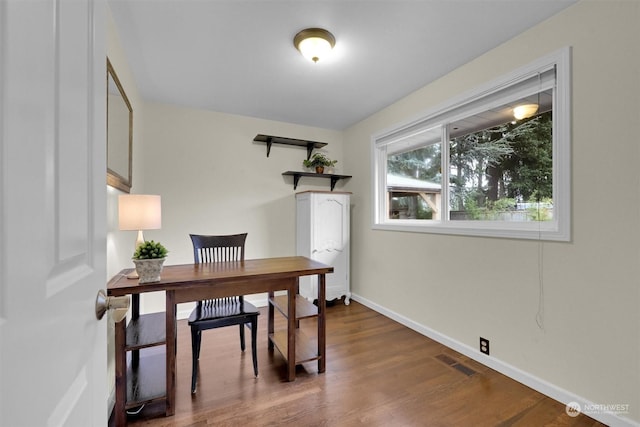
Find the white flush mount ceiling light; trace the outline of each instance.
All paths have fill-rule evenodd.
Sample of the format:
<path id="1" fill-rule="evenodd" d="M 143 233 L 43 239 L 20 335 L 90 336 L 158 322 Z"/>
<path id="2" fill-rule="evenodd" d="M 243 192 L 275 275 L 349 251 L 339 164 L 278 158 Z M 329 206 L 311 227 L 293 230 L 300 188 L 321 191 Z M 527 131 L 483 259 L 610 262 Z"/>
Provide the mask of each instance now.
<path id="1" fill-rule="evenodd" d="M 309 28 L 301 31 L 294 36 L 294 45 L 302 54 L 305 57 L 316 63 L 320 60 L 325 58 L 331 51 L 335 44 L 335 37 L 327 30 L 320 28 Z"/>
<path id="2" fill-rule="evenodd" d="M 531 117 L 537 112 L 539 107 L 538 104 L 523 104 L 525 105 L 520 105 L 514 108 L 513 113 L 514 117 L 519 120 Z"/>

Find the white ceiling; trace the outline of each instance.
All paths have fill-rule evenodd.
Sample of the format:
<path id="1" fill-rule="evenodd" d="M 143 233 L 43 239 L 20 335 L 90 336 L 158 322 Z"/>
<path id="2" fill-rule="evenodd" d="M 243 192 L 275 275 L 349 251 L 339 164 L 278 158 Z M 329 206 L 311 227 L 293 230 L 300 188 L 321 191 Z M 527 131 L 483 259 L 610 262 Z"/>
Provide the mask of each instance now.
<path id="1" fill-rule="evenodd" d="M 110 8 L 138 88 L 144 99 L 203 109 L 331 129 L 342 130 L 486 52 L 576 2 L 576 0 L 329 0 L 318 1 L 305 0 L 109 0 Z M 322 27 L 332 32 L 337 40 L 332 57 L 316 64 L 305 59 L 293 46 L 293 37 L 298 31 L 310 27 Z"/>

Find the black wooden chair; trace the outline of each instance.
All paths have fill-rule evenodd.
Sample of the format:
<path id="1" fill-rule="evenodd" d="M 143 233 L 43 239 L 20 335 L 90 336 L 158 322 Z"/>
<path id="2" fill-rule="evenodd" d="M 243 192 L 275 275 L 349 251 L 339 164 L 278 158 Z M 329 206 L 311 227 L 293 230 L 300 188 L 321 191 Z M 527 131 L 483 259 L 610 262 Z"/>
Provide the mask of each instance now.
<path id="1" fill-rule="evenodd" d="M 245 325 L 250 328 L 254 374 L 258 375 L 256 342 L 257 344 L 257 320 L 259 313 L 258 309 L 253 305 L 244 301 L 243 295 L 199 301 L 190 315 L 188 322 L 191 328 L 192 346 L 192 379 L 191 392 L 195 393 L 201 342 L 201 331 L 209 329 L 235 325 L 239 325 L 241 350 L 245 351 Z M 242 234 L 214 236 L 190 234 L 193 245 L 195 263 L 204 263 L 244 261 L 244 249 L 247 233 Z"/>

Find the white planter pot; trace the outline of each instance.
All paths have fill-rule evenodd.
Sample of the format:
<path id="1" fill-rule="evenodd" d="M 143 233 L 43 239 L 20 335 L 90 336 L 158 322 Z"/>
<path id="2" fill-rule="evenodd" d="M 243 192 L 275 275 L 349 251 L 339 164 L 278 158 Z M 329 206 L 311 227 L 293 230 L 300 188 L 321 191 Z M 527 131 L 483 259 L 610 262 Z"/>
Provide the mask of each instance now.
<path id="1" fill-rule="evenodd" d="M 136 267 L 136 271 L 139 277 L 139 283 L 141 284 L 146 283 L 159 282 L 164 262 L 166 258 L 159 258 L 155 259 L 132 259 Z"/>

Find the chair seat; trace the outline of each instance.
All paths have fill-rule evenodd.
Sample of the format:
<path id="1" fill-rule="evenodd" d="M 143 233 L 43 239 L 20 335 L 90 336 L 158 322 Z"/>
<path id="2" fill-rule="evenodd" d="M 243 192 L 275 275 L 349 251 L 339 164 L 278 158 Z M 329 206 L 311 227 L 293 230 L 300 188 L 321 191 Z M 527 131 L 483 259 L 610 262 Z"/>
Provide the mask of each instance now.
<path id="1" fill-rule="evenodd" d="M 259 311 L 253 304 L 246 302 L 241 303 L 236 301 L 237 302 L 215 304 L 207 305 L 203 304 L 201 309 L 195 308 L 191 313 L 187 322 L 190 324 L 197 322 L 213 321 L 218 319 L 259 315 Z"/>

